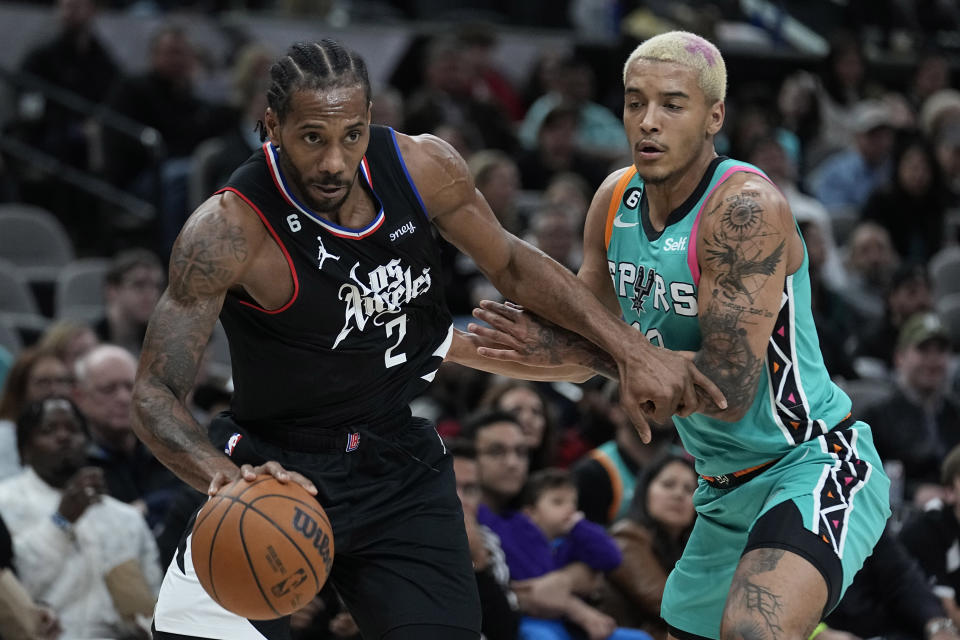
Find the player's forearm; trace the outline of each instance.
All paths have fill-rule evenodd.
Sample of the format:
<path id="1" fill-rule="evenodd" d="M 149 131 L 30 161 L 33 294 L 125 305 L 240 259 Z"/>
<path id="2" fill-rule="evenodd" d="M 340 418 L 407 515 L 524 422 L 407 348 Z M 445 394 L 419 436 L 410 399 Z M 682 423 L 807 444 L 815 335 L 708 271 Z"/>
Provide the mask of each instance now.
<path id="1" fill-rule="evenodd" d="M 183 401 L 177 397 L 170 388 L 156 380 L 140 380 L 136 386 L 133 401 L 133 428 L 137 435 L 158 459 L 181 479 L 199 491 L 206 492 L 215 473 L 219 470 L 229 470 L 237 468 L 225 455 L 211 444 L 204 430 L 193 418 Z"/>
<path id="2" fill-rule="evenodd" d="M 634 330 L 609 311 L 589 289 L 571 272 L 549 257 L 522 241 L 514 239 L 509 264 L 498 274 L 487 274 L 496 287 L 509 299 L 553 322 L 582 336 L 608 354 L 618 354 L 625 340 L 626 332 Z"/>
<path id="3" fill-rule="evenodd" d="M 487 358 L 478 354 L 476 349 L 478 345 L 471 341 L 464 332 L 455 331 L 451 347 L 445 359 L 472 368 L 513 378 L 537 381 L 564 381 L 582 383 L 598 374 L 615 380 L 617 376 L 617 365 L 610 356 L 582 337 L 564 330 L 550 331 L 549 343 L 544 346 L 556 356 L 557 363 L 552 365 L 533 365 L 519 362 Z"/>

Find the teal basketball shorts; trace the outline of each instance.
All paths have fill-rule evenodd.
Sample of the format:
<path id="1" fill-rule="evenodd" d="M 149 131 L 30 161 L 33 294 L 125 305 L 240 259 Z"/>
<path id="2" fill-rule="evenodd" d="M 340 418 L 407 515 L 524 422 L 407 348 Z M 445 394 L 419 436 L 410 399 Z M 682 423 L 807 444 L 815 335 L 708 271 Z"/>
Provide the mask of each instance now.
<path id="1" fill-rule="evenodd" d="M 797 446 L 766 470 L 735 488 L 723 489 L 712 486 L 702 479 L 693 498 L 698 517 L 682 556 L 669 576 L 662 601 L 661 615 L 677 636 L 719 638 L 722 615 L 734 573 L 742 554 L 754 548 L 769 547 L 786 549 L 804 556 L 825 576 L 829 594 L 825 614 L 836 605 L 880 537 L 889 516 L 889 484 L 874 446 L 871 431 L 865 423 L 857 422 L 848 428 L 838 429 Z"/>

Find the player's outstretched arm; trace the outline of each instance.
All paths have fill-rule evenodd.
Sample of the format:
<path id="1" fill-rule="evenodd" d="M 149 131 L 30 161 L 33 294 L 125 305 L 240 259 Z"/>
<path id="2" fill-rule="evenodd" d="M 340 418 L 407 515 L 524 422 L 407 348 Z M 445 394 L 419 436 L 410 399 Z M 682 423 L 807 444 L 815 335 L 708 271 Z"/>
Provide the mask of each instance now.
<path id="1" fill-rule="evenodd" d="M 723 420 L 736 421 L 743 417 L 754 401 L 765 360 L 767 346 L 780 310 L 786 275 L 797 268 L 802 258 L 802 247 L 788 206 L 780 193 L 762 177 L 742 172 L 724 183 L 711 198 L 701 219 L 697 242 L 697 255 L 702 274 L 698 289 L 699 322 L 703 345 L 693 358 L 696 365 L 722 389 L 729 403 L 726 410 L 704 411 Z"/>
<path id="2" fill-rule="evenodd" d="M 194 488 L 206 492 L 214 475 L 219 471 L 237 474 L 237 467 L 208 441 L 206 432 L 193 418 L 186 404 L 186 397 L 194 384 L 201 358 L 208 342 L 228 289 L 239 281 L 254 250 L 251 246 L 251 232 L 235 196 L 229 193 L 213 197 L 202 205 L 188 220 L 174 245 L 170 261 L 169 283 L 152 314 L 146 333 L 134 389 L 133 408 L 133 427 L 138 436 L 164 464 Z"/>
<path id="3" fill-rule="evenodd" d="M 614 315 L 581 280 L 543 253 L 504 230 L 474 185 L 464 161 L 449 145 L 432 136 L 409 137 L 400 135 L 399 145 L 411 175 L 420 192 L 428 213 L 445 237 L 472 258 L 487 277 L 505 296 L 553 322 L 583 336 L 615 358 L 621 382 L 621 403 L 645 441 L 651 438 L 645 412 L 662 422 L 674 413 L 694 410 L 701 405 L 695 388 L 699 385 L 720 404 L 724 402 L 718 388 L 699 372 L 690 361 L 653 347 L 645 338 Z"/>

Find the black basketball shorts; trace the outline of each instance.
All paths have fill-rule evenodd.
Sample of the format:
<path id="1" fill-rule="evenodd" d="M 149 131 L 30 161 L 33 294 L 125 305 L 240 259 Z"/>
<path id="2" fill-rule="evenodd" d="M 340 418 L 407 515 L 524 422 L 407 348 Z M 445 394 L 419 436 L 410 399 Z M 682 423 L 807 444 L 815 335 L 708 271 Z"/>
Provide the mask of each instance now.
<path id="1" fill-rule="evenodd" d="M 391 630 L 412 625 L 433 625 L 480 638 L 480 606 L 453 472 L 452 459 L 431 422 L 405 416 L 392 424 L 332 430 L 273 429 L 264 434 L 239 426 L 228 412 L 216 417 L 210 428 L 211 440 L 238 464 L 258 465 L 272 459 L 312 480 L 318 489 L 317 498 L 333 524 L 335 555 L 330 581 L 353 615 L 365 640 L 379 640 Z M 189 535 L 192 519 L 163 581 L 154 617 L 155 638 L 191 637 L 230 640 L 283 640 L 291 637 L 287 618 L 254 622 L 225 611 L 208 596 L 196 579 L 190 554 Z"/>

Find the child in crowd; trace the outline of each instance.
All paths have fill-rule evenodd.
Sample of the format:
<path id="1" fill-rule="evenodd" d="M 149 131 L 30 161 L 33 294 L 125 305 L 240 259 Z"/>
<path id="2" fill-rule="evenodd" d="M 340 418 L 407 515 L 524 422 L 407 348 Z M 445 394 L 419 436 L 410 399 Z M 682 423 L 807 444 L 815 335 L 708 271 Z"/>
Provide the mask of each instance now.
<path id="1" fill-rule="evenodd" d="M 578 495 L 575 483 L 567 470 L 548 468 L 531 475 L 524 489 L 522 500 L 523 509 L 504 521 L 499 533 L 512 580 L 517 581 L 535 578 L 575 562 L 581 562 L 597 572 L 611 571 L 620 565 L 622 557 L 617 545 L 601 526 L 586 520 L 577 508 Z M 614 620 L 579 598 L 573 596 L 565 609 L 565 620 L 554 620 L 526 617 L 521 620 L 520 635 L 523 640 L 570 640 L 586 637 L 592 640 L 650 640 L 650 636 L 642 631 L 618 628 Z"/>

